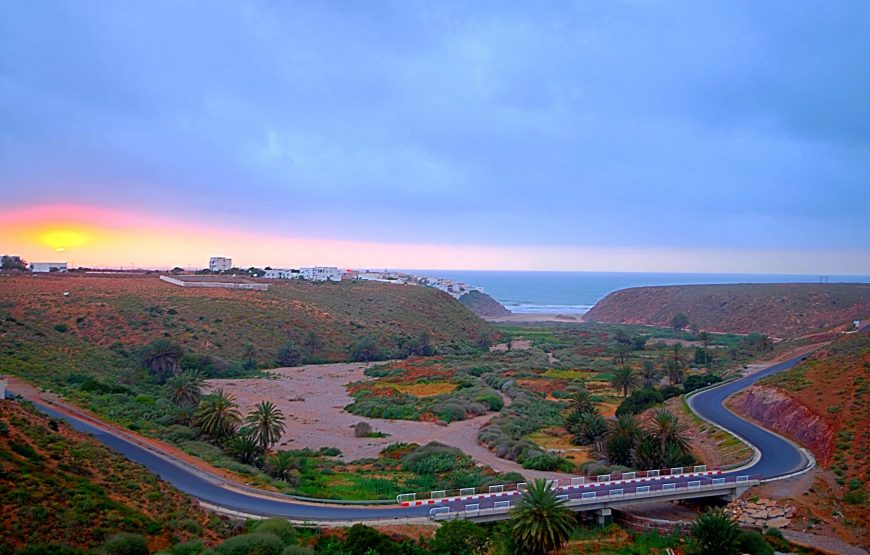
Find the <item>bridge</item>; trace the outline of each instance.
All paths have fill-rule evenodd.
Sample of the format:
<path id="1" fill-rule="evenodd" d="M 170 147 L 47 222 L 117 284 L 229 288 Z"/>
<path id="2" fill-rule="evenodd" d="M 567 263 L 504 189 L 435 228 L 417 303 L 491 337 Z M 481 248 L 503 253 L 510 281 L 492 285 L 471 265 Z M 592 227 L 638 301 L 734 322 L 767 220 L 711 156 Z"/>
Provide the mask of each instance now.
<path id="1" fill-rule="evenodd" d="M 719 470 L 707 470 L 706 465 L 688 468 L 676 468 L 590 477 L 576 477 L 569 480 L 550 480 L 548 484 L 558 499 L 565 501 L 567 507 L 577 512 L 594 512 L 601 523 L 615 508 L 642 503 L 711 497 L 733 500 L 762 480 L 760 475 L 725 473 Z M 508 485 L 495 485 L 484 488 L 467 488 L 451 492 L 440 490 L 421 495 L 405 494 L 398 496 L 397 501 L 403 507 L 429 507 L 429 517 L 434 520 L 462 519 L 484 522 L 507 519 L 512 508 L 519 500 L 528 483 Z"/>

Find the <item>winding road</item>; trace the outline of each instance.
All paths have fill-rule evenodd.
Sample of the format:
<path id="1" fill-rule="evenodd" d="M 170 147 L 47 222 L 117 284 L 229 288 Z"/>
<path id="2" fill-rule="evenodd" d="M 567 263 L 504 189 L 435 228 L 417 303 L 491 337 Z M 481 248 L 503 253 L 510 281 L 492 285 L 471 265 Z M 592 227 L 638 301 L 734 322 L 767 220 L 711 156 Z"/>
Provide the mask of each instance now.
<path id="1" fill-rule="evenodd" d="M 150 471 L 213 509 L 254 515 L 277 516 L 299 521 L 327 522 L 391 521 L 427 517 L 433 505 L 410 506 L 388 505 L 342 505 L 304 502 L 291 498 L 234 485 L 142 444 L 126 434 L 66 411 L 60 411 L 23 392 L 29 399 L 50 416 L 68 421 L 75 429 L 92 435 L 101 442 L 130 459 L 147 467 Z M 749 465 L 739 469 L 717 474 L 718 478 L 734 480 L 737 476 L 760 475 L 766 480 L 782 477 L 808 468 L 811 463 L 802 450 L 789 441 L 733 414 L 721 404 L 727 397 L 767 376 L 793 367 L 805 357 L 799 356 L 766 368 L 757 373 L 698 392 L 688 398 L 688 404 L 698 415 L 744 439 L 756 449 L 756 456 Z M 581 490 L 564 492 L 572 497 L 595 491 L 600 495 L 608 495 L 611 490 L 622 491 L 626 484 L 603 483 L 588 484 Z M 661 480 L 640 478 L 631 484 L 630 488 L 643 487 L 645 483 L 660 489 Z M 698 477 L 676 476 L 668 481 L 683 487 Z M 492 506 L 496 499 L 479 500 L 481 510 Z M 470 501 L 456 501 L 442 504 L 457 509 Z"/>

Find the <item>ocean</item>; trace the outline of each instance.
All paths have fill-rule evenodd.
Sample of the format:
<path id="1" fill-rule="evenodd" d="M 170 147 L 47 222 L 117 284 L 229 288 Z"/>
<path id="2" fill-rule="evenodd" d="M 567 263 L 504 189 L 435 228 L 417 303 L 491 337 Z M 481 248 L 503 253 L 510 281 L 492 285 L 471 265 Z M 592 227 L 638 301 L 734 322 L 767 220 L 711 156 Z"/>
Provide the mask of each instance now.
<path id="1" fill-rule="evenodd" d="M 418 270 L 407 270 L 411 274 L 447 278 L 483 287 L 487 293 L 514 313 L 563 314 L 583 314 L 610 292 L 629 287 L 660 285 L 714 284 L 741 283 L 820 283 L 819 275 L 732 274 L 629 273 L 585 272 L 529 272 L 505 271 Z M 870 276 L 832 276 L 828 278 L 830 283 L 870 283 Z"/>

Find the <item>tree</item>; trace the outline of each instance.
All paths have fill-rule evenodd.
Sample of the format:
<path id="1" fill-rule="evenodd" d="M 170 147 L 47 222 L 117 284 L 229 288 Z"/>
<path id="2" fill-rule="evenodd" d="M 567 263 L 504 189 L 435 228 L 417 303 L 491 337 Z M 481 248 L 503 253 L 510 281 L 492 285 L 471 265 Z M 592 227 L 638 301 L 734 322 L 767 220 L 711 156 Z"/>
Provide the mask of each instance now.
<path id="1" fill-rule="evenodd" d="M 649 359 L 644 359 L 642 364 L 641 375 L 643 382 L 643 386 L 650 389 L 658 378 L 659 373 L 653 360 Z"/>
<path id="2" fill-rule="evenodd" d="M 257 369 L 256 350 L 253 344 L 247 343 L 244 348 L 242 356 L 242 365 L 244 369 L 249 371 Z"/>
<path id="3" fill-rule="evenodd" d="M 270 475 L 278 479 L 289 483 L 296 486 L 298 482 L 298 459 L 291 453 L 287 451 L 279 451 L 268 458 L 268 464 L 267 469 Z"/>
<path id="4" fill-rule="evenodd" d="M 234 435 L 230 437 L 226 444 L 226 452 L 244 464 L 256 464 L 259 460 L 263 450 L 250 428 L 242 428 Z"/>
<path id="5" fill-rule="evenodd" d="M 672 355 L 667 364 L 667 374 L 672 384 L 677 384 L 683 381 L 685 374 L 684 370 L 686 364 L 682 354 L 682 344 L 676 342 L 672 347 Z"/>
<path id="6" fill-rule="evenodd" d="M 663 454 L 667 445 L 675 445 L 682 454 L 688 451 L 688 439 L 686 435 L 686 427 L 681 423 L 675 415 L 665 408 L 660 408 L 654 412 L 652 422 L 652 432 L 659 445 L 660 451 Z"/>
<path id="7" fill-rule="evenodd" d="M 683 312 L 678 313 L 672 318 L 671 323 L 672 328 L 676 331 L 680 331 L 684 329 L 688 326 L 689 322 L 688 318 Z"/>
<path id="8" fill-rule="evenodd" d="M 464 520 L 451 520 L 444 523 L 439 527 L 429 545 L 431 553 L 438 555 L 474 555 L 486 553 L 489 538 L 486 529 L 472 522 Z"/>
<path id="9" fill-rule="evenodd" d="M 625 365 L 628 354 L 633 350 L 630 343 L 617 342 L 614 346 L 614 359 L 617 364 L 621 365 Z"/>
<path id="10" fill-rule="evenodd" d="M 183 352 L 180 346 L 166 339 L 158 339 L 148 344 L 141 350 L 140 355 L 141 363 L 157 380 L 161 384 L 165 383 L 168 378 L 178 373 L 181 368 L 180 362 L 183 356 Z"/>
<path id="11" fill-rule="evenodd" d="M 355 344 L 350 348 L 350 355 L 352 360 L 358 362 L 365 362 L 379 360 L 382 358 L 380 349 L 376 342 L 370 337 L 363 337 Z"/>
<path id="12" fill-rule="evenodd" d="M 580 445 L 593 445 L 595 450 L 599 453 L 603 453 L 603 441 L 608 429 L 607 422 L 601 415 L 596 412 L 586 412 L 581 414 L 576 423 L 572 425 L 570 430 L 574 435 L 574 443 Z"/>
<path id="13" fill-rule="evenodd" d="M 202 396 L 202 387 L 204 383 L 204 377 L 199 370 L 189 370 L 180 373 L 169 380 L 167 383 L 170 393 L 170 399 L 176 406 L 184 408 L 195 407 L 199 404 Z"/>
<path id="14" fill-rule="evenodd" d="M 18 256 L 8 255 L 3 255 L 0 259 L 0 269 L 5 270 L 18 270 L 23 271 L 27 270 L 27 265 L 26 261 L 22 259 Z"/>
<path id="15" fill-rule="evenodd" d="M 194 414 L 194 425 L 198 427 L 204 435 L 219 444 L 236 432 L 241 421 L 241 416 L 237 408 L 234 397 L 225 393 L 221 388 L 213 394 L 205 397 L 200 403 Z"/>
<path id="16" fill-rule="evenodd" d="M 285 419 L 283 414 L 272 402 L 264 401 L 256 405 L 255 409 L 246 417 L 245 421 L 251 434 L 252 438 L 260 447 L 264 451 L 268 450 L 271 446 L 279 440 L 285 429 Z"/>
<path id="17" fill-rule="evenodd" d="M 574 515 L 566 505 L 566 501 L 557 498 L 546 480 L 538 479 L 533 482 L 524 493 L 517 504 L 512 510 L 509 526 L 510 534 L 518 552 L 531 555 L 543 555 L 559 549 L 568 539 L 575 526 Z"/>
<path id="18" fill-rule="evenodd" d="M 657 469 L 661 467 L 661 462 L 659 446 L 654 436 L 650 434 L 646 434 L 639 441 L 632 452 L 632 457 L 635 467 L 642 470 Z"/>
<path id="19" fill-rule="evenodd" d="M 593 412 L 597 410 L 597 406 L 590 393 L 586 388 L 582 388 L 575 391 L 571 396 L 571 406 L 573 410 L 582 413 L 589 412 Z"/>
<path id="20" fill-rule="evenodd" d="M 622 366 L 613 372 L 611 380 L 611 384 L 617 391 L 621 391 L 624 399 L 626 398 L 630 392 L 638 388 L 640 384 L 640 380 L 638 375 L 630 366 Z"/>
<path id="21" fill-rule="evenodd" d="M 606 443 L 606 454 L 609 461 L 614 464 L 630 466 L 632 462 L 632 453 L 635 447 L 639 442 L 644 432 L 640 425 L 639 420 L 633 415 L 623 415 L 618 417 L 615 421 L 611 421 L 608 429 Z"/>
<path id="22" fill-rule="evenodd" d="M 739 544 L 741 536 L 737 523 L 721 508 L 712 508 L 699 515 L 690 528 L 695 549 L 699 555 L 735 555 L 739 553 Z"/>
<path id="23" fill-rule="evenodd" d="M 703 348 L 703 353 L 704 357 L 703 360 L 703 364 L 706 366 L 709 360 L 708 355 L 708 349 L 710 341 L 710 336 L 709 332 L 705 331 L 701 331 L 698 336 L 698 339 L 702 342 Z"/>
<path id="24" fill-rule="evenodd" d="M 309 356 L 314 355 L 323 349 L 324 346 L 322 341 L 318 335 L 313 331 L 309 331 L 306 335 L 305 339 L 303 343 L 303 347 Z"/>
<path id="25" fill-rule="evenodd" d="M 278 365 L 284 367 L 295 366 L 301 363 L 305 354 L 294 341 L 288 340 L 281 348 L 278 352 L 277 357 L 277 361 Z"/>

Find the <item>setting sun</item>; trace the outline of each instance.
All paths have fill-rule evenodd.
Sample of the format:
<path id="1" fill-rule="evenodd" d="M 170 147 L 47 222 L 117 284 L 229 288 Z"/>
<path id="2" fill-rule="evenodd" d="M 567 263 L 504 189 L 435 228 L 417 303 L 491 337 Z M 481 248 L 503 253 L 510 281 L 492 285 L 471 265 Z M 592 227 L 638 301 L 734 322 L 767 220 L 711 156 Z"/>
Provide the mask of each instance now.
<path id="1" fill-rule="evenodd" d="M 70 248 L 77 247 L 86 244 L 89 238 L 87 234 L 80 231 L 69 229 L 51 229 L 40 234 L 39 238 L 42 243 L 52 248 L 58 252 L 63 252 Z"/>

